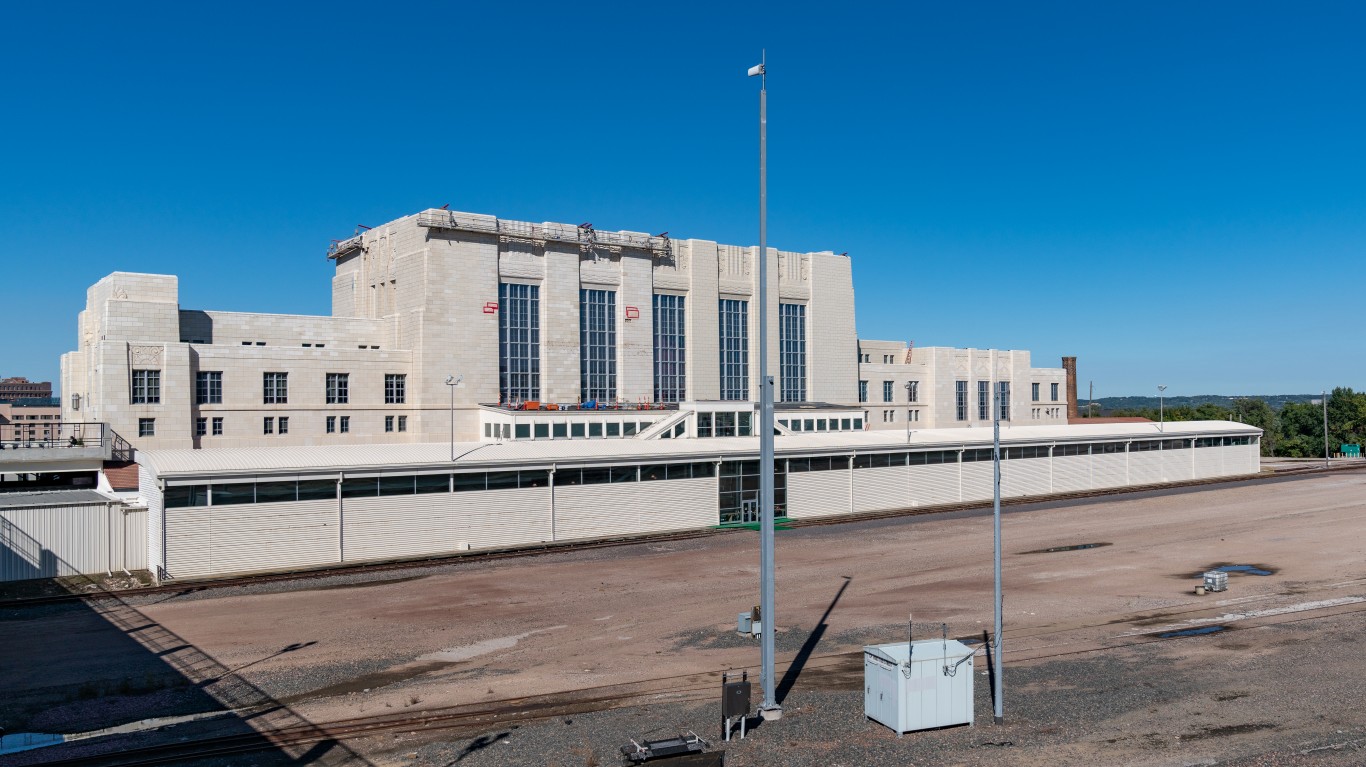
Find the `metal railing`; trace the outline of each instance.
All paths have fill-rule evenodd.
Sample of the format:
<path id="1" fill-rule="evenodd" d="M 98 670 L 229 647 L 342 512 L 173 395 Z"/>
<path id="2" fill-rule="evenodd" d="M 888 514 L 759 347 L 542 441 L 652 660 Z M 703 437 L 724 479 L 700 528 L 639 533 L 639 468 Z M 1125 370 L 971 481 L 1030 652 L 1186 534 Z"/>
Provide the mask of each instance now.
<path id="1" fill-rule="evenodd" d="M 103 422 L 84 422 L 38 421 L 0 424 L 0 450 L 55 450 L 93 449 L 101 450 L 106 458 L 121 461 L 132 461 L 135 452 L 133 447 Z"/>
<path id="2" fill-rule="evenodd" d="M 552 225 L 547 226 L 526 222 L 480 217 L 464 217 L 454 211 L 430 209 L 418 214 L 417 223 L 421 227 L 488 233 L 525 241 L 540 242 L 550 241 L 575 243 L 585 250 L 600 246 L 607 248 L 630 248 L 649 251 L 664 257 L 671 255 L 671 241 L 667 233 L 655 236 L 640 233 L 601 231 L 588 226 Z"/>

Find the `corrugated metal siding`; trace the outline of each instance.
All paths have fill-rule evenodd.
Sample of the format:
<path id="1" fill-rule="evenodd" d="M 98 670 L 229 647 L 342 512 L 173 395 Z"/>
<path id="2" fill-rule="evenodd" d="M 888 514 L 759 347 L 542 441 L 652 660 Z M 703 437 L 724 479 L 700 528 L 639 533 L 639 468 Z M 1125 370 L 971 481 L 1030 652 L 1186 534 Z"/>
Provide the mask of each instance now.
<path id="1" fill-rule="evenodd" d="M 911 497 L 913 506 L 952 503 L 960 501 L 960 484 L 959 463 L 951 464 L 921 465 L 911 467 Z M 985 487 L 985 497 L 991 497 L 990 482 L 990 467 L 988 463 Z"/>
<path id="2" fill-rule="evenodd" d="M 1160 451 L 1129 452 L 1129 485 L 1144 485 L 1160 483 L 1162 479 L 1162 457 Z"/>
<path id="3" fill-rule="evenodd" d="M 898 466 L 853 469 L 853 507 L 855 512 L 879 511 L 906 508 L 910 506 L 909 495 L 910 467 Z"/>
<path id="4" fill-rule="evenodd" d="M 1029 495 L 1042 495 L 1050 493 L 1049 458 L 1026 458 L 1002 461 L 1002 497 L 1013 497 Z"/>
<path id="5" fill-rule="evenodd" d="M 555 540 L 570 540 L 704 527 L 719 523 L 718 500 L 715 478 L 683 479 L 609 484 L 560 486 L 555 488 Z"/>
<path id="6" fill-rule="evenodd" d="M 1195 457 L 1195 478 L 1207 478 L 1222 475 L 1222 457 L 1221 452 L 1224 448 L 1216 447 L 1203 447 L 1194 449 Z"/>
<path id="7" fill-rule="evenodd" d="M 961 500 L 970 501 L 989 499 L 993 498 L 993 483 L 994 479 L 993 464 L 989 461 L 969 461 L 961 464 L 962 487 Z M 1004 460 L 1002 464 L 1004 474 Z"/>
<path id="8" fill-rule="evenodd" d="M 165 569 L 166 562 L 163 547 L 165 520 L 163 496 L 154 473 L 145 466 L 139 465 L 139 496 L 148 509 L 146 524 L 147 533 L 146 552 L 148 568 L 156 572 L 157 568 Z"/>
<path id="9" fill-rule="evenodd" d="M 788 473 L 787 478 L 787 494 L 788 516 L 792 518 L 810 518 L 831 516 L 849 513 L 850 469 Z"/>
<path id="10" fill-rule="evenodd" d="M 214 572 L 211 561 L 211 507 L 188 507 L 165 510 L 165 553 L 164 568 L 169 577 L 178 578 L 208 575 Z"/>
<path id="11" fill-rule="evenodd" d="M 467 522 L 458 511 L 456 493 L 429 494 L 343 499 L 344 560 L 351 562 L 428 555 L 460 551 L 468 547 Z"/>
<path id="12" fill-rule="evenodd" d="M 129 570 L 143 570 L 148 569 L 147 545 L 148 541 L 148 509 L 134 509 L 121 510 L 123 528 L 121 540 L 122 544 L 123 562 L 122 566 Z"/>
<path id="13" fill-rule="evenodd" d="M 232 573 L 329 564 L 337 562 L 337 538 L 336 504 L 333 499 L 287 503 L 251 504 L 211 507 L 211 566 L 214 573 Z"/>
<path id="14" fill-rule="evenodd" d="M 455 499 L 453 510 L 464 521 L 466 540 L 473 549 L 502 547 L 553 540 L 551 525 L 551 489 L 547 487 L 516 490 L 497 490 L 454 493 Z"/>
<path id="15" fill-rule="evenodd" d="M 112 514 L 122 514 L 118 509 L 111 510 L 107 504 L 76 504 L 33 507 L 16 507 L 0 508 L 0 581 L 55 577 L 92 573 L 102 573 L 110 569 L 111 558 L 110 521 Z"/>
<path id="16" fill-rule="evenodd" d="M 1192 449 L 1163 450 L 1161 454 L 1162 474 L 1163 481 L 1170 482 L 1183 481 L 1192 479 L 1191 457 Z"/>
<path id="17" fill-rule="evenodd" d="M 1077 456 L 1060 456 L 1053 458 L 1052 492 L 1057 493 L 1073 492 L 1090 489 L 1091 485 L 1090 476 L 1090 455 L 1079 455 Z"/>
<path id="18" fill-rule="evenodd" d="M 1122 487 L 1129 483 L 1126 480 L 1126 453 L 1111 453 L 1109 454 L 1095 454 L 1091 455 L 1092 479 L 1092 489 Z"/>

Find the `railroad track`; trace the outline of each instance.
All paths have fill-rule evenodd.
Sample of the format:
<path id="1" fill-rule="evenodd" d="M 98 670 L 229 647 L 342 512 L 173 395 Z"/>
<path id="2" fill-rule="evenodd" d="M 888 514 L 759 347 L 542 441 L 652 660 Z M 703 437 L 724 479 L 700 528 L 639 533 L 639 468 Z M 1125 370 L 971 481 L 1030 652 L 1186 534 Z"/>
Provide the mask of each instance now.
<path id="1" fill-rule="evenodd" d="M 331 577 L 417 569 L 620 547 L 645 543 L 657 543 L 690 540 L 739 531 L 734 528 L 709 528 L 703 529 L 539 545 L 421 558 L 193 581 L 123 589 L 105 589 L 0 601 L 0 610 L 83 601 L 168 594 L 177 595 L 271 583 L 314 580 Z M 1097 498 L 1159 490 L 1189 488 L 1232 483 L 1273 481 L 1287 477 L 1366 469 L 1365 463 L 1327 470 L 1316 465 L 1286 469 L 1254 475 L 1223 477 L 1168 483 L 1003 499 L 1003 507 Z M 989 508 L 990 502 L 969 502 L 807 519 L 786 520 L 783 525 L 790 528 L 821 527 L 861 521 L 940 514 Z"/>
<path id="2" fill-rule="evenodd" d="M 328 742 L 353 753 L 345 744 L 350 740 L 397 732 L 439 734 L 449 737 L 482 733 L 503 726 L 659 702 L 681 702 L 711 699 L 719 694 L 720 672 L 702 672 L 650 679 L 633 683 L 596 686 L 561 692 L 413 712 L 341 719 L 336 721 L 137 747 L 111 753 L 85 755 L 35 763 L 50 767 L 147 767 L 275 750 L 287 754 Z M 1012 650 L 1010 643 L 1042 636 L 1056 636 L 1161 618 L 1175 620 L 1188 615 L 1216 610 L 1218 606 L 1140 615 L 1131 618 L 1073 625 L 1062 629 L 1021 630 L 1007 636 L 1006 661 L 1014 664 L 1101 652 L 1112 652 L 1155 643 L 1181 640 L 1159 637 L 1157 632 L 1120 636 L 1106 640 L 1077 643 L 1065 641 Z M 1240 631 L 1366 612 L 1366 602 L 1318 607 L 1251 619 Z M 801 672 L 849 670 L 861 666 L 861 650 L 810 656 Z"/>

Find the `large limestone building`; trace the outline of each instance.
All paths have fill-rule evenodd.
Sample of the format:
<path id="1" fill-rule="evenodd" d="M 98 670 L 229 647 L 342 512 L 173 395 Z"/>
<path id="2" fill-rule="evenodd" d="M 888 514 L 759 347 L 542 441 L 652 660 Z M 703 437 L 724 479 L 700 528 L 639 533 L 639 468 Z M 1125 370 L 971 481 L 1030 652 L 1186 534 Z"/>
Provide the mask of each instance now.
<path id="1" fill-rule="evenodd" d="M 551 223 L 540 225 L 433 208 L 380 226 L 333 245 L 332 317 L 268 315 L 180 309 L 175 276 L 114 272 L 89 289 L 79 320 L 79 349 L 62 357 L 63 419 L 106 422 L 141 449 L 434 441 L 477 439 L 488 407 L 570 407 L 584 403 L 655 410 L 693 401 L 747 402 L 758 398 L 756 248 Z M 769 364 L 787 401 L 851 402 L 858 373 L 850 259 L 830 252 L 799 253 L 769 249 Z"/>

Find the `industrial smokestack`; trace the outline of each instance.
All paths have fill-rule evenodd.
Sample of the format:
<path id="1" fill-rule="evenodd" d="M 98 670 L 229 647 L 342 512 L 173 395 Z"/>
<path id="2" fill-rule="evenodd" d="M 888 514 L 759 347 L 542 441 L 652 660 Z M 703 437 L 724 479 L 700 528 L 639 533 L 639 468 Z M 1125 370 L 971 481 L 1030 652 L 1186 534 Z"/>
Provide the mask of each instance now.
<path id="1" fill-rule="evenodd" d="M 1069 420 L 1079 418 L 1077 391 L 1077 372 L 1076 365 L 1077 359 L 1074 355 L 1069 357 L 1062 357 L 1062 366 L 1065 370 L 1066 376 L 1067 416 Z"/>

